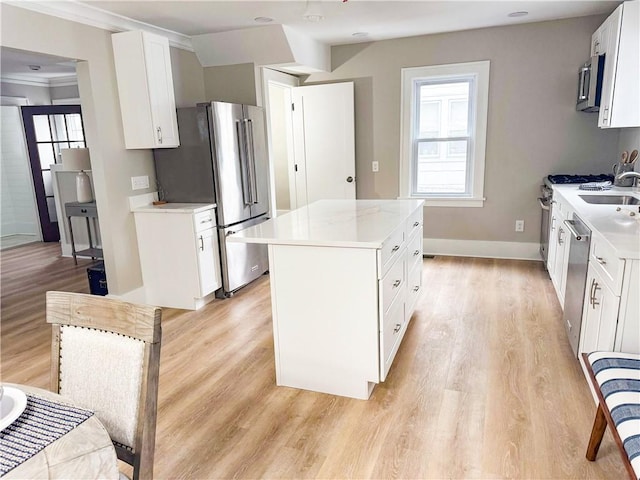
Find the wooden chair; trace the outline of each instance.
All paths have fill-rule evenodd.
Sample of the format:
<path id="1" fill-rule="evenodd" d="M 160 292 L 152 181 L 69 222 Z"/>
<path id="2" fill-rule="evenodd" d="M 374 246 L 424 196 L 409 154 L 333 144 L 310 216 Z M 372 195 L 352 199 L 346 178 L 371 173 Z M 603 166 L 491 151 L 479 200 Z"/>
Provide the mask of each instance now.
<path id="1" fill-rule="evenodd" d="M 111 436 L 118 458 L 133 466 L 133 479 L 151 479 L 153 474 L 161 333 L 161 308 L 132 304 L 109 298 L 84 294 L 51 291 L 46 293 L 46 321 L 52 324 L 52 390 L 70 398 L 76 404 L 94 411 Z"/>
<path id="2" fill-rule="evenodd" d="M 593 352 L 589 354 L 583 353 L 582 358 L 588 373 L 591 384 L 598 398 L 598 406 L 586 454 L 586 458 L 591 461 L 595 461 L 607 424 L 617 445 L 630 480 L 638 480 L 640 476 L 640 355 L 622 353 L 618 352 Z"/>

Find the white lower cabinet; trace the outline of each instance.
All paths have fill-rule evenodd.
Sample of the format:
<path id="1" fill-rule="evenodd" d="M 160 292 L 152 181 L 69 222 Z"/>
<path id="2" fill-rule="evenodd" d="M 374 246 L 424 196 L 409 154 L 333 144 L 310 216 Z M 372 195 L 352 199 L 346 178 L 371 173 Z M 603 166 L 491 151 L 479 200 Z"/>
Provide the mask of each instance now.
<path id="1" fill-rule="evenodd" d="M 160 306 L 196 310 L 214 298 L 214 292 L 221 287 L 221 281 L 218 242 L 215 219 L 215 211 L 211 205 L 191 204 L 167 204 L 167 206 L 137 208 L 134 212 L 145 295 L 147 303 Z"/>
<path id="2" fill-rule="evenodd" d="M 598 350 L 612 351 L 614 347 L 620 298 L 612 292 L 596 269 L 592 265 L 588 268 L 584 302 L 580 345 L 580 352 L 592 352 Z"/>

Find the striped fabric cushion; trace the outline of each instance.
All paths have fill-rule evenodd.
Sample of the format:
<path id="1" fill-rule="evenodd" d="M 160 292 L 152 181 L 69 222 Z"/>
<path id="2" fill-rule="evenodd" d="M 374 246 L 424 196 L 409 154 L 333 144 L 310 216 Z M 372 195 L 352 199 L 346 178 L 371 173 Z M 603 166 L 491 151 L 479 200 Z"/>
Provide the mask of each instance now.
<path id="1" fill-rule="evenodd" d="M 626 452 L 637 478 L 640 478 L 640 355 L 612 352 L 593 352 L 587 356 L 599 386 Z"/>

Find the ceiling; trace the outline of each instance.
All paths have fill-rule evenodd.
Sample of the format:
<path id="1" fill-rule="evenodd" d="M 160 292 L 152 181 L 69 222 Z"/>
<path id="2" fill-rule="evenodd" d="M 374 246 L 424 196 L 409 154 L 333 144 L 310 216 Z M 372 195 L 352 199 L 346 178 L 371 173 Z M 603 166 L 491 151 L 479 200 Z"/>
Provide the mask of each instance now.
<path id="1" fill-rule="evenodd" d="M 611 13 L 620 2 L 614 0 L 596 1 L 592 0 L 548 1 L 379 1 L 374 0 L 270 1 L 154 1 L 150 0 L 126 1 L 96 1 L 80 2 L 90 6 L 189 36 L 210 33 L 215 33 L 264 25 L 255 21 L 257 17 L 273 18 L 272 24 L 282 24 L 298 29 L 310 37 L 330 45 L 380 40 L 442 32 L 582 16 L 597 14 Z M 303 19 L 305 13 L 318 14 L 324 17 L 321 21 L 314 22 Z M 508 13 L 526 11 L 529 15 L 514 18 L 508 17 Z M 365 35 L 353 36 L 357 32 Z"/>
<path id="2" fill-rule="evenodd" d="M 82 18 L 88 18 L 87 12 L 117 20 L 130 19 L 177 33 L 187 38 L 196 35 L 229 31 L 267 25 L 286 25 L 318 41 L 331 45 L 364 42 L 419 35 L 599 14 L 609 14 L 620 4 L 620 0 L 518 1 L 447 1 L 417 0 L 412 1 L 390 0 L 254 1 L 243 0 L 225 1 L 208 0 L 192 1 L 119 0 L 115 1 L 90 1 L 80 2 L 45 2 L 51 8 L 63 8 L 83 7 Z M 0 56 L 2 78 L 13 75 L 44 79 L 53 79 L 75 74 L 75 63 L 71 60 L 17 51 L 1 47 Z M 321 15 L 322 19 L 314 22 L 303 18 L 308 14 Z M 509 17 L 509 12 L 528 12 L 527 16 Z M 259 17 L 271 18 L 272 22 L 260 23 L 255 20 Z M 40 71 L 30 70 L 29 65 L 41 65 Z M 30 4 L 44 3 L 36 1 Z"/>

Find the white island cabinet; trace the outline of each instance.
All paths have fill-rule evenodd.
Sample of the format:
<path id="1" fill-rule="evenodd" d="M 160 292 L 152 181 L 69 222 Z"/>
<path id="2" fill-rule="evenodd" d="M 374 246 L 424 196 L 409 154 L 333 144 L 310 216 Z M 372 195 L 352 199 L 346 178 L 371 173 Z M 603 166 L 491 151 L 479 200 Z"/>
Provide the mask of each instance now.
<path id="1" fill-rule="evenodd" d="M 277 385 L 298 388 L 361 399 L 368 399 L 375 385 L 385 380 L 402 340 L 422 288 L 423 216 L 421 200 L 322 200 L 232 235 L 227 241 L 268 244 L 272 301 L 272 309 Z"/>
<path id="2" fill-rule="evenodd" d="M 143 281 L 147 303 L 160 306 L 196 310 L 213 299 L 215 291 L 221 287 L 219 254 L 214 204 L 191 204 L 169 203 L 164 205 L 139 207 L 133 210 L 135 221 Z"/>

